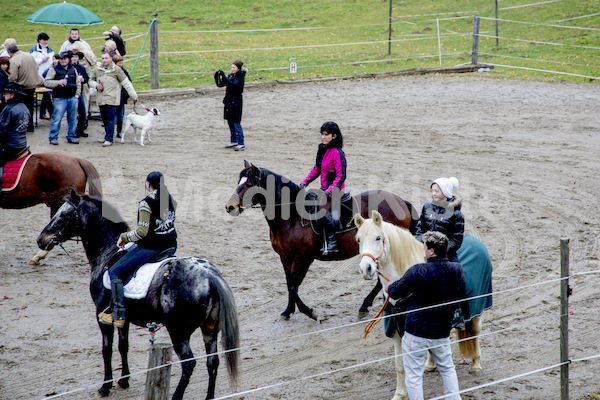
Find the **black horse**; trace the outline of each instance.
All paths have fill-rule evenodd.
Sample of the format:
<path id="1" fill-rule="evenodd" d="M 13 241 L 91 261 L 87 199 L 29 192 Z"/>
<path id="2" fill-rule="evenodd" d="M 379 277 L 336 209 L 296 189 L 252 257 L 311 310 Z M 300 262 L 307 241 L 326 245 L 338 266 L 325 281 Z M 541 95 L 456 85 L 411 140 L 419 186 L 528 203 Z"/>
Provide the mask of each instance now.
<path id="1" fill-rule="evenodd" d="M 237 384 L 239 331 L 236 308 L 232 291 L 215 266 L 203 258 L 189 257 L 179 257 L 165 261 L 155 273 L 146 297 L 139 300 L 126 299 L 127 316 L 125 326 L 119 330 L 119 349 L 122 360 L 122 376 L 118 383 L 123 388 L 129 387 L 128 344 L 129 323 L 144 327 L 151 322 L 162 323 L 168 331 L 177 354 L 182 363 L 182 375 L 173 396 L 174 400 L 182 399 L 196 363 L 190 344 L 190 336 L 199 326 L 202 331 L 206 350 L 209 379 L 207 399 L 213 399 L 219 359 L 217 352 L 217 337 L 220 330 L 223 347 L 228 350 L 224 355 L 233 387 Z M 74 189 L 70 195 L 38 237 L 37 241 L 40 249 L 49 250 L 56 244 L 77 236 L 81 237 L 91 268 L 90 292 L 96 307 L 96 315 L 109 306 L 111 294 L 103 285 L 103 276 L 108 261 L 115 252 L 118 235 L 129 229 L 116 210 L 101 200 L 85 195 L 79 196 Z M 114 329 L 111 325 L 99 324 L 103 339 L 102 351 L 105 368 L 104 383 L 99 390 L 100 395 L 107 396 L 113 384 L 111 360 Z"/>
<path id="2" fill-rule="evenodd" d="M 299 311 L 316 320 L 316 313 L 302 302 L 298 294 L 298 289 L 314 259 L 325 260 L 344 260 L 358 254 L 358 246 L 355 239 L 356 226 L 337 233 L 339 252 L 323 256 L 320 251 L 321 239 L 312 229 L 308 220 L 300 214 L 304 205 L 296 205 L 296 199 L 305 193 L 299 186 L 285 177 L 263 168 L 259 168 L 245 161 L 245 168 L 240 172 L 238 185 L 234 193 L 226 205 L 226 209 L 229 214 L 236 216 L 242 212 L 245 206 L 260 204 L 270 228 L 270 238 L 273 248 L 279 255 L 285 272 L 288 290 L 288 305 L 281 315 L 283 319 L 288 319 L 298 305 Z M 416 222 L 412 205 L 395 194 L 381 190 L 373 190 L 360 193 L 355 197 L 357 209 L 346 210 L 350 215 L 350 221 L 356 211 L 366 217 L 373 209 L 379 211 L 385 221 L 409 229 L 414 229 Z M 380 291 L 380 286 L 372 291 L 372 298 Z M 361 308 L 367 310 L 371 304 L 365 302 Z"/>

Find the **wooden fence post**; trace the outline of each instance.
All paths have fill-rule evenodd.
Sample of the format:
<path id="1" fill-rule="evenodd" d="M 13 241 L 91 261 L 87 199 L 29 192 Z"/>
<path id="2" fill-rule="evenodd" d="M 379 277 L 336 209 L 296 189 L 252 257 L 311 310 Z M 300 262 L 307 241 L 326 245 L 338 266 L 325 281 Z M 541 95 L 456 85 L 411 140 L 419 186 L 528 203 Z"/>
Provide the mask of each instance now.
<path id="1" fill-rule="evenodd" d="M 168 400 L 169 398 L 171 368 L 171 364 L 164 367 L 150 370 L 147 373 L 145 393 L 145 400 Z M 149 355 L 148 369 L 169 363 L 172 357 L 172 344 L 168 343 L 158 343 L 150 346 Z"/>
<path id="2" fill-rule="evenodd" d="M 151 79 L 151 85 L 152 89 L 159 89 L 159 73 L 158 50 L 158 34 L 157 27 L 158 21 L 157 16 L 153 21 L 150 32 L 150 57 Z"/>
<path id="3" fill-rule="evenodd" d="M 393 19 L 392 12 L 392 0 L 390 0 L 389 3 L 389 12 L 388 31 L 388 55 L 391 55 L 391 46 L 392 28 L 392 17 Z"/>
<path id="4" fill-rule="evenodd" d="M 561 238 L 560 242 L 561 258 L 561 276 L 560 295 L 561 299 L 560 310 L 560 362 L 563 363 L 569 361 L 568 338 L 568 322 L 569 302 L 568 298 L 571 293 L 568 280 L 569 272 L 569 238 Z M 569 400 L 569 363 L 561 365 L 560 373 L 561 383 L 561 400 Z"/>
<path id="5" fill-rule="evenodd" d="M 474 18 L 473 35 L 472 56 L 472 64 L 477 66 L 478 62 L 478 52 L 479 34 L 480 20 L 480 16 L 475 14 Z"/>
<path id="6" fill-rule="evenodd" d="M 495 0 L 495 16 L 496 20 L 495 21 L 496 39 L 496 48 L 500 47 L 499 46 L 499 30 L 498 11 L 498 0 Z"/>

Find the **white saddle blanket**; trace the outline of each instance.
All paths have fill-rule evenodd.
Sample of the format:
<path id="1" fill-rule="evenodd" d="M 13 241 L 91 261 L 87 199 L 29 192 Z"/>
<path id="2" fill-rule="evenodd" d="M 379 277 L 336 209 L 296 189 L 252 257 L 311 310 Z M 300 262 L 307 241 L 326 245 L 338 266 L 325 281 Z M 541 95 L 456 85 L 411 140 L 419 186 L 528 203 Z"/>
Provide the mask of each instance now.
<path id="1" fill-rule="evenodd" d="M 124 295 L 126 298 L 137 299 L 141 299 L 145 297 L 149 288 L 151 282 L 158 268 L 165 262 L 176 257 L 171 257 L 158 262 L 145 264 L 136 271 L 133 277 L 124 287 Z M 103 284 L 106 289 L 111 289 L 110 278 L 107 269 L 103 276 Z"/>

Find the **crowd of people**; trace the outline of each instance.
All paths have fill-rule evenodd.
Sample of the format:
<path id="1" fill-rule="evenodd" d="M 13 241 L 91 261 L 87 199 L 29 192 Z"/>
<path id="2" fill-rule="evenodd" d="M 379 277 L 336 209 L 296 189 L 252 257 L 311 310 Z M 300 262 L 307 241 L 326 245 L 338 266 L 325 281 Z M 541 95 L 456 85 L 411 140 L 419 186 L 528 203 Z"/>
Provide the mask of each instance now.
<path id="1" fill-rule="evenodd" d="M 82 39 L 77 28 L 71 29 L 69 37 L 56 52 L 49 44 L 50 36 L 43 31 L 38 35 L 36 44 L 27 52 L 20 49 L 15 39 L 11 38 L 6 39 L 0 52 L 0 93 L 11 83 L 12 92 L 28 109 L 26 132 L 35 132 L 34 107 L 36 99 L 36 91 L 42 94 L 39 110 L 39 119 L 51 120 L 48 138 L 50 145 L 59 145 L 62 118 L 67 114 L 67 126 L 66 143 L 71 144 L 79 144 L 79 138 L 84 138 L 89 136 L 85 131 L 88 126 L 91 103 L 91 94 L 96 91 L 96 97 L 106 134 L 101 141 L 103 147 L 111 146 L 113 142 L 115 125 L 120 138 L 123 122 L 124 106 L 129 98 L 137 102 L 137 95 L 127 72 L 123 66 L 123 57 L 126 52 L 125 42 L 121 37 L 121 29 L 114 25 L 109 31 L 103 32 L 106 38 L 101 50 L 101 57 L 99 63 L 90 45 Z M 0 148 L 6 154 L 13 154 L 7 140 L 0 141 Z M 0 114 L 7 105 L 4 95 L 0 101 Z"/>

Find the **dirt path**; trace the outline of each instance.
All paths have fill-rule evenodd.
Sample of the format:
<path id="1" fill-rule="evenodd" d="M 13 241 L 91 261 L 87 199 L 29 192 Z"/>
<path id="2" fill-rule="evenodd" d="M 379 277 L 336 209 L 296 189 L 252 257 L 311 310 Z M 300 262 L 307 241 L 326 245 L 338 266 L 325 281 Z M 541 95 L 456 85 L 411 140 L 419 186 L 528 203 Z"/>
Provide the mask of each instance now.
<path id="1" fill-rule="evenodd" d="M 243 345 L 240 390 L 276 385 L 270 389 L 244 395 L 245 399 L 340 399 L 391 398 L 395 385 L 393 362 L 387 359 L 338 372 L 332 371 L 392 356 L 393 347 L 378 325 L 366 340 L 361 339 L 362 325 L 355 325 L 359 305 L 374 283 L 359 278 L 356 259 L 336 263 L 314 262 L 299 292 L 306 303 L 318 311 L 321 324 L 296 313 L 289 322 L 278 320 L 288 298 L 281 263 L 270 247 L 268 227 L 259 210 L 249 210 L 237 218 L 225 214 L 224 206 L 236 184 L 244 159 L 300 182 L 313 165 L 321 124 L 329 119 L 338 122 L 344 135 L 348 166 L 348 185 L 354 193 L 378 187 L 395 192 L 419 207 L 428 199 L 427 188 L 433 178 L 454 175 L 460 179 L 468 232 L 486 243 L 493 261 L 495 292 L 559 278 L 559 237 L 571 239 L 571 272 L 599 271 L 600 221 L 597 206 L 600 145 L 598 139 L 600 93 L 596 85 L 506 81 L 465 76 L 435 76 L 302 84 L 246 89 L 243 124 L 248 148 L 243 153 L 223 149 L 229 137 L 222 119 L 222 93 L 174 99 L 145 99 L 145 105 L 160 108 L 152 143 L 144 147 L 129 142 L 104 149 L 96 141 L 102 133 L 99 121 L 90 122 L 90 137 L 77 146 L 66 144 L 63 130 L 58 148 L 47 145 L 48 121 L 41 121 L 38 129 L 27 137 L 34 152 L 59 151 L 89 159 L 100 171 L 106 199 L 115 205 L 131 226 L 135 221 L 136 202 L 144 195 L 143 179 L 150 170 L 162 170 L 178 203 L 179 255 L 202 255 L 218 266 L 234 290 L 239 311 Z M 92 399 L 102 379 L 101 340 L 88 290 L 89 272 L 81 245 L 72 241 L 54 251 L 41 267 L 26 263 L 36 251 L 35 239 L 50 216 L 45 205 L 23 210 L 0 210 L 0 399 L 42 399 L 45 395 L 86 388 L 62 399 Z M 461 388 L 468 388 L 559 363 L 559 285 L 554 282 L 494 296 L 494 308 L 485 314 L 482 375 L 469 376 L 467 362 L 455 355 Z M 572 278 L 570 349 L 572 359 L 600 354 L 598 274 Z M 466 399 L 559 399 L 559 372 L 557 368 L 465 394 Z M 580 399 L 599 390 L 600 363 L 595 359 L 571 364 L 571 398 Z M 147 366 L 148 333 L 138 327 L 131 332 L 130 364 L 134 373 Z M 189 399 L 204 398 L 207 380 L 203 359 L 199 361 L 187 393 Z M 130 389 L 113 391 L 111 399 L 142 399 L 146 374 L 133 376 Z M 438 373 L 425 376 L 425 397 L 440 396 L 444 390 Z M 224 367 L 219 370 L 217 396 L 230 394 Z M 196 333 L 192 341 L 198 357 L 204 354 L 201 335 Z M 169 341 L 166 332 L 159 331 L 158 341 Z M 174 367 L 173 388 L 179 377 L 179 366 Z"/>

